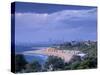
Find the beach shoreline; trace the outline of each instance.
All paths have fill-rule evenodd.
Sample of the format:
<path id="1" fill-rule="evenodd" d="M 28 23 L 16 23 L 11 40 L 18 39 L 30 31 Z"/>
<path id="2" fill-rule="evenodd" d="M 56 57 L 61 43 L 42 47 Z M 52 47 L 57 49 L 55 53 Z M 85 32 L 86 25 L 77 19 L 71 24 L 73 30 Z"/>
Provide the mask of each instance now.
<path id="1" fill-rule="evenodd" d="M 56 56 L 62 59 L 66 62 L 70 62 L 74 55 L 76 55 L 80 53 L 80 51 L 76 50 L 57 50 L 59 49 L 48 47 L 50 48 L 46 48 L 41 50 L 36 50 L 32 51 L 34 50 L 28 51 L 26 51 L 21 54 L 28 55 L 32 55 L 37 54 L 49 56 Z"/>

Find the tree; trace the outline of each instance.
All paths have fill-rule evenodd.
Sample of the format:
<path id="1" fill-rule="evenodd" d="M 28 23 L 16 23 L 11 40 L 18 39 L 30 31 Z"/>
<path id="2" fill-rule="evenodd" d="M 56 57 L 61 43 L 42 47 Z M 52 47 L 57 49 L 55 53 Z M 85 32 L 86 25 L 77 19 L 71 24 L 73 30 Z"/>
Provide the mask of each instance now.
<path id="1" fill-rule="evenodd" d="M 70 62 L 71 63 L 78 61 L 79 63 L 81 61 L 81 57 L 76 55 L 74 55 Z"/>
<path id="2" fill-rule="evenodd" d="M 70 65 L 71 69 L 87 69 L 96 68 L 97 66 L 97 59 L 95 58 L 88 58 L 82 61 L 78 61 L 74 62 Z"/>
<path id="3" fill-rule="evenodd" d="M 21 54 L 17 54 L 16 56 L 15 54 L 15 72 L 20 72 L 25 69 L 25 67 L 27 63 L 27 62 L 24 57 L 25 56 Z"/>
<path id="4" fill-rule="evenodd" d="M 78 69 L 86 69 L 97 68 L 97 58 L 93 57 L 95 58 L 91 57 L 93 58 L 89 57 L 87 57 L 87 58 L 81 61 L 79 60 L 75 60 L 66 65 L 65 66 L 65 70 L 69 70 L 69 69 L 73 70 Z"/>
<path id="5" fill-rule="evenodd" d="M 97 58 L 87 58 L 87 59 L 81 62 L 78 68 L 80 69 L 84 69 L 95 68 L 97 67 Z"/>
<path id="6" fill-rule="evenodd" d="M 26 72 L 41 72 L 42 70 L 41 65 L 38 61 L 34 61 L 31 63 L 26 65 Z"/>
<path id="7" fill-rule="evenodd" d="M 63 62 L 65 61 L 60 58 L 53 56 L 49 56 L 46 63 L 45 64 L 45 68 L 48 70 L 52 71 L 59 70 L 63 70 L 64 69 L 64 65 L 65 63 Z"/>

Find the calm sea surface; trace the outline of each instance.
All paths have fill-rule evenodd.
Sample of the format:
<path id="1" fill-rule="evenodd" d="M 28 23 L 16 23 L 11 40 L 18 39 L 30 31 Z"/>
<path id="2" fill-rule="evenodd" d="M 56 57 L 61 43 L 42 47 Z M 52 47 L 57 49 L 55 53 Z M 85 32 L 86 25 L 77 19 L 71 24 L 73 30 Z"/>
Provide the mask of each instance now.
<path id="1" fill-rule="evenodd" d="M 26 51 L 38 50 L 41 49 L 39 50 L 50 47 L 52 46 L 28 46 L 18 45 L 16 46 L 15 47 L 15 53 L 17 54 L 18 53 L 22 53 Z M 48 57 L 49 56 L 41 55 L 37 54 L 39 55 L 35 54 L 32 54 L 34 55 L 24 55 L 25 58 L 28 62 L 37 61 L 42 64 L 45 62 Z"/>

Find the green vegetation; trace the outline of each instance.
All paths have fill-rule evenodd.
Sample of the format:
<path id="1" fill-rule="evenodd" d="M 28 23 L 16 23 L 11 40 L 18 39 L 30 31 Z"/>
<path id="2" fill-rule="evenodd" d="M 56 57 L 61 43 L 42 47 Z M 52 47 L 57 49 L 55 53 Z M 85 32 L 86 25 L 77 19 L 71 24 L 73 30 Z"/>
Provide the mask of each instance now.
<path id="1" fill-rule="evenodd" d="M 40 72 L 41 70 L 41 64 L 39 62 L 35 61 L 34 61 L 31 63 L 29 63 L 25 60 L 24 55 L 20 54 L 17 54 L 15 57 L 15 63 L 16 61 L 15 66 L 15 73 L 19 73 L 30 72 Z"/>
<path id="2" fill-rule="evenodd" d="M 86 57 L 85 57 L 83 61 L 82 59 L 81 62 L 79 58 L 74 58 L 70 64 L 66 65 L 65 64 L 65 69 L 73 69 L 71 70 L 76 69 L 84 69 L 97 68 L 97 42 L 92 41 L 88 40 L 89 41 L 85 41 L 77 42 L 79 41 L 66 42 L 62 44 L 60 44 L 59 49 L 64 50 L 78 50 L 86 54 Z"/>
<path id="3" fill-rule="evenodd" d="M 59 45 L 59 49 L 64 50 L 78 50 L 85 53 L 86 55 L 84 59 L 80 59 L 82 58 L 78 56 L 74 56 L 74 58 L 69 62 L 63 62 L 65 61 L 60 58 L 53 56 L 49 56 L 45 63 L 43 64 L 41 64 L 37 61 L 33 61 L 30 63 L 25 60 L 24 55 L 20 54 L 17 54 L 15 59 L 16 63 L 15 65 L 16 71 L 14 72 L 18 73 L 21 72 L 19 73 L 26 72 L 37 72 L 52 71 L 56 71 L 67 70 L 71 70 L 84 69 L 88 69 L 97 68 L 97 42 L 91 41 L 83 41 L 81 42 L 74 41 L 70 42 L 66 42 L 62 44 L 56 45 L 58 46 L 54 48 L 58 48 Z"/>
<path id="4" fill-rule="evenodd" d="M 33 61 L 33 62 L 26 65 L 26 70 L 24 71 L 29 72 L 41 72 L 42 68 L 40 63 L 37 61 Z"/>
<path id="5" fill-rule="evenodd" d="M 65 61 L 60 58 L 52 56 L 49 56 L 45 64 L 45 67 L 47 71 L 52 71 L 63 70 L 64 69 L 64 65 L 65 63 L 63 62 Z"/>
<path id="6" fill-rule="evenodd" d="M 59 49 L 64 50 L 78 50 L 83 52 L 89 55 L 87 56 L 89 57 L 93 57 L 94 58 L 95 57 L 96 59 L 97 55 L 97 42 L 92 41 L 88 40 L 89 41 L 83 41 L 79 42 L 81 41 L 76 41 L 66 42 L 62 44 L 59 45 Z"/>
<path id="7" fill-rule="evenodd" d="M 88 69 L 97 68 L 97 59 L 92 58 L 88 58 L 83 61 L 75 61 L 67 65 L 65 65 L 65 69 L 67 70 L 67 69 L 71 70 L 82 69 Z"/>
<path id="8" fill-rule="evenodd" d="M 16 73 L 19 72 L 23 72 L 21 71 L 25 70 L 25 66 L 27 63 L 27 62 L 22 54 L 17 54 L 15 57 L 15 71 Z"/>

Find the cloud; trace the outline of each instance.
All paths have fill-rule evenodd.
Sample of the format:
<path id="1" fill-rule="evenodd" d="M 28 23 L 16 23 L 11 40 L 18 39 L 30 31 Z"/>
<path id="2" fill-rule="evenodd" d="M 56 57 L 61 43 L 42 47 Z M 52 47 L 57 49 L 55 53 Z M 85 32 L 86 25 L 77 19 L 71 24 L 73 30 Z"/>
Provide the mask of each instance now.
<path id="1" fill-rule="evenodd" d="M 91 9 L 89 10 L 65 10 L 59 11 L 52 13 L 15 13 L 15 26 L 16 40 L 19 41 L 17 40 L 22 40 L 24 41 L 29 39 L 34 41 L 37 40 L 41 40 L 45 39 L 44 40 L 49 38 L 55 38 L 53 37 L 54 35 L 56 40 L 57 37 L 61 37 L 62 34 L 63 37 L 67 36 L 67 35 L 72 37 L 72 36 L 74 32 L 77 36 L 75 37 L 78 37 L 78 33 L 79 34 L 83 34 L 85 37 L 85 34 L 95 33 L 96 35 L 96 29 L 97 9 Z M 28 37 L 23 40 L 22 38 L 26 36 Z M 40 39 L 36 37 L 41 37 L 44 39 Z M 43 36 L 47 36 L 48 37 L 43 37 Z M 80 37 L 82 35 L 79 36 Z M 83 36 L 82 37 L 83 39 Z"/>
<path id="2" fill-rule="evenodd" d="M 90 10 L 66 10 L 60 11 L 53 13 L 50 14 L 46 13 L 41 13 L 43 14 L 37 13 L 16 13 L 16 20 L 17 22 L 26 23 L 22 25 L 26 26 L 25 25 L 27 26 L 38 27 L 39 27 L 43 25 L 44 27 L 45 25 L 48 26 L 46 25 L 50 26 L 50 29 L 52 26 L 56 26 L 56 27 L 63 23 L 63 25 L 65 21 L 66 22 L 66 26 L 68 26 L 67 23 L 69 23 L 71 20 L 71 22 L 84 21 L 88 20 L 88 19 L 92 20 L 96 19 L 96 11 L 95 13 L 96 9 L 92 9 Z"/>

